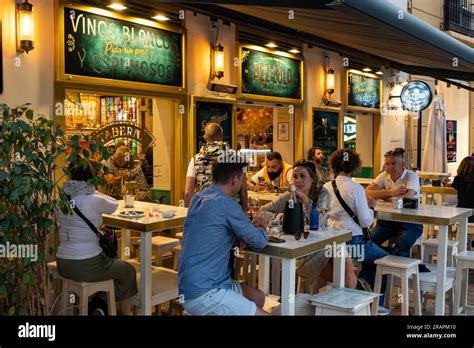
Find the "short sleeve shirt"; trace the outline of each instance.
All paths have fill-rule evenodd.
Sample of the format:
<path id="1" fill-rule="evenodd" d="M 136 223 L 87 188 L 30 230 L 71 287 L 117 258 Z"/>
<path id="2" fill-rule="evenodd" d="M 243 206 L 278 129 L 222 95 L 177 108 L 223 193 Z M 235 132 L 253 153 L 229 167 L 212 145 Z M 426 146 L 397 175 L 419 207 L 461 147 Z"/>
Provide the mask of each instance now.
<path id="1" fill-rule="evenodd" d="M 399 179 L 394 182 L 388 173 L 385 171 L 380 174 L 374 179 L 373 183 L 378 187 L 382 189 L 392 189 L 399 186 L 404 185 L 408 189 L 413 189 L 416 193 L 412 198 L 420 198 L 420 180 L 417 174 L 410 170 L 405 169 Z"/>

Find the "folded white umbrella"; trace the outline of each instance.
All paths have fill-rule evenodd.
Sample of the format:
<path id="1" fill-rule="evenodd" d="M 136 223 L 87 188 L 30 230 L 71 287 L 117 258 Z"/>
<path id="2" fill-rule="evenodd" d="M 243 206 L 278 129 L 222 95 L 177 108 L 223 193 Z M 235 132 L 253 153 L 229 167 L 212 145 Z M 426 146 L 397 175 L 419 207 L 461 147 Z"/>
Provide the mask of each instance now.
<path id="1" fill-rule="evenodd" d="M 448 172 L 447 161 L 446 125 L 446 120 L 445 107 L 441 97 L 436 95 L 430 107 L 430 114 L 428 122 L 427 133 L 424 148 L 421 169 L 422 171 L 431 172 L 439 172 L 444 173 Z"/>

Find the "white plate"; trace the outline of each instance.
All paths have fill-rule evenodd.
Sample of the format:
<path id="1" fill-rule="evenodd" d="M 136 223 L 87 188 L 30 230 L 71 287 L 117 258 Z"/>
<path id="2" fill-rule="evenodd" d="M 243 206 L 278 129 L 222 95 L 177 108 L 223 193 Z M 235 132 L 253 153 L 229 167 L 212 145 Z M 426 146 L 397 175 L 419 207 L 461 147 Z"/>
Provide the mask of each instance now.
<path id="1" fill-rule="evenodd" d="M 122 217 L 131 218 L 135 218 L 144 217 L 145 215 L 143 211 L 125 210 L 127 211 L 122 211 L 118 214 Z"/>

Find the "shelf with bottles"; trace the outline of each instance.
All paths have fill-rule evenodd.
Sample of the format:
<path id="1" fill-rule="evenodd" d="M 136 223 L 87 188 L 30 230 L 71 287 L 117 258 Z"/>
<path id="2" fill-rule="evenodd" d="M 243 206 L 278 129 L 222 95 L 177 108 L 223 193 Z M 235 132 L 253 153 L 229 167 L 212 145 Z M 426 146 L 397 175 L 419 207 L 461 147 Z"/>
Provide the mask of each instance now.
<path id="1" fill-rule="evenodd" d="M 100 120 L 99 99 L 97 95 L 87 94 L 76 92 L 67 92 L 65 102 L 65 126 L 67 131 L 82 130 L 92 130 L 100 127 Z"/>
<path id="2" fill-rule="evenodd" d="M 139 123 L 139 98 L 134 97 L 122 96 L 104 96 L 100 98 L 100 106 L 101 122 L 104 124 L 108 124 L 113 122 L 126 121 L 135 123 Z"/>

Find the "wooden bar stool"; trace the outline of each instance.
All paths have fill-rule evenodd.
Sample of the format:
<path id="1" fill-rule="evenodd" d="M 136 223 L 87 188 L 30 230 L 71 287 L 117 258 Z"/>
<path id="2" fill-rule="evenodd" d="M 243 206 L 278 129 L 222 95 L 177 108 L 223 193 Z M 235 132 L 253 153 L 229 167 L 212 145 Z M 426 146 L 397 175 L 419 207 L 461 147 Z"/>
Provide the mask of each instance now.
<path id="1" fill-rule="evenodd" d="M 107 297 L 108 315 L 116 315 L 116 308 L 114 286 L 113 279 L 97 282 L 77 282 L 70 279 L 61 278 L 63 282 L 61 300 L 61 311 L 65 311 L 68 313 L 70 294 L 73 293 L 79 297 L 79 315 L 88 315 L 88 300 L 90 296 L 98 292 L 105 292 Z"/>
<path id="2" fill-rule="evenodd" d="M 457 261 L 455 281 L 454 294 L 454 314 L 460 314 L 464 308 L 467 308 L 468 275 L 470 269 L 474 269 L 474 251 L 463 251 L 456 256 Z"/>
<path id="3" fill-rule="evenodd" d="M 437 255 L 438 249 L 438 240 L 433 238 L 423 241 L 422 248 L 422 257 L 424 263 L 433 263 L 433 256 Z M 447 262 L 447 266 L 454 267 L 455 265 L 455 256 L 457 255 L 459 242 L 455 240 L 448 240 Z"/>
<path id="4" fill-rule="evenodd" d="M 381 293 L 382 275 L 387 275 L 387 286 L 385 299 L 387 308 L 390 310 L 391 304 L 391 290 L 393 282 L 393 275 L 401 280 L 402 300 L 402 315 L 409 315 L 409 278 L 412 277 L 415 303 L 415 311 L 416 315 L 421 315 L 420 281 L 419 280 L 418 266 L 421 262 L 421 260 L 397 256 L 389 255 L 374 261 L 377 266 L 374 293 Z M 376 315 L 378 307 L 378 300 L 373 302 L 372 309 L 372 315 Z"/>

